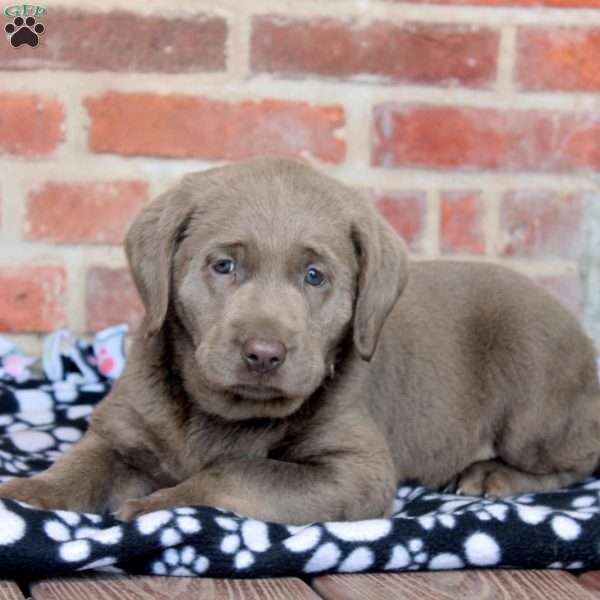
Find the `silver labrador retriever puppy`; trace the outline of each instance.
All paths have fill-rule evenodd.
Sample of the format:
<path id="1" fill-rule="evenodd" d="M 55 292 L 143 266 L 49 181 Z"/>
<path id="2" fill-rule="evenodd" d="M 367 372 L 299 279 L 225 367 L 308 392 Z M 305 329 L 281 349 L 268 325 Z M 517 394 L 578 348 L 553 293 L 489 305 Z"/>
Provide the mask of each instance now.
<path id="1" fill-rule="evenodd" d="M 95 412 L 85 437 L 45 472 L 30 479 L 16 479 L 0 485 L 0 496 L 19 499 L 40 507 L 99 512 L 111 509 L 124 519 L 175 505 L 214 505 L 261 519 L 290 523 L 378 517 L 388 514 L 398 480 L 414 478 L 433 488 L 454 480 L 465 494 L 506 495 L 567 485 L 595 471 L 600 453 L 600 395 L 594 349 L 573 317 L 536 284 L 518 274 L 496 266 L 442 262 L 408 263 L 404 244 L 369 204 L 347 187 L 294 160 L 262 158 L 186 176 L 181 183 L 145 208 L 128 232 L 126 248 L 132 274 L 147 311 L 135 337 L 125 372 Z"/>

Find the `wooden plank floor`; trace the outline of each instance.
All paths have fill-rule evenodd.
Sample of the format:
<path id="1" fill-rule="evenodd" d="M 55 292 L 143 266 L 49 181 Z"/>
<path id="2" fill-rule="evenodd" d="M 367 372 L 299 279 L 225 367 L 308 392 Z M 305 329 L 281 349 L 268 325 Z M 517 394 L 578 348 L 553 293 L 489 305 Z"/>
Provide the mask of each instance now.
<path id="1" fill-rule="evenodd" d="M 465 600 L 600 600 L 600 572 L 590 572 L 578 577 L 563 571 L 480 571 L 441 572 L 350 575 L 335 575 L 314 578 L 309 584 L 295 578 L 251 580 L 234 580 L 176 577 L 141 577 L 102 574 L 50 579 L 24 585 L 20 588 L 31 590 L 27 599 L 38 600 L 301 600 L 447 600 L 459 598 Z M 26 596 L 15 582 L 0 581 L 0 600 L 25 600 Z"/>
<path id="2" fill-rule="evenodd" d="M 15 583 L 6 581 L 0 581 L 0 600 L 23 600 L 23 596 L 19 588 Z"/>
<path id="3" fill-rule="evenodd" d="M 600 596 L 582 586 L 575 577 L 565 572 L 553 571 L 501 571 L 465 571 L 400 574 L 378 574 L 330 576 L 317 579 L 314 583 L 316 591 L 326 600 L 387 600 L 391 598 L 401 598 L 405 600 L 453 600 L 459 598 L 463 600 L 552 600 L 556 599 L 573 600 L 598 600 Z"/>
<path id="4" fill-rule="evenodd" d="M 45 581 L 32 585 L 32 595 L 35 600 L 106 600 L 142 600 L 146 599 L 159 600 L 244 600 L 248 599 L 257 600 L 319 600 L 319 596 L 300 580 L 291 578 L 279 579 L 245 580 L 207 579 L 191 577 L 150 577 L 98 576 L 94 578 L 64 578 Z"/>

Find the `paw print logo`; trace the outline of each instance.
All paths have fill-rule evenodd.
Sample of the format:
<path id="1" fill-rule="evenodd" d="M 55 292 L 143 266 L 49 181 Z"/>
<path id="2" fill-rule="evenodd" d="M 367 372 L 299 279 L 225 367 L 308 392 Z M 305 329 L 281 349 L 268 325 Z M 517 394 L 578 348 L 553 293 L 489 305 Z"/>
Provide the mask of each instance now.
<path id="1" fill-rule="evenodd" d="M 234 555 L 234 565 L 237 570 L 244 570 L 250 567 L 255 561 L 255 553 L 261 553 L 266 551 L 270 546 L 268 531 L 268 527 L 265 523 L 251 519 L 242 520 L 241 522 L 231 517 L 216 517 L 214 521 L 226 532 L 221 542 L 221 551 L 226 554 Z"/>
<path id="2" fill-rule="evenodd" d="M 198 575 L 206 572 L 209 566 L 209 561 L 204 555 L 198 554 L 195 548 L 188 544 L 179 550 L 175 548 L 169 548 L 163 552 L 162 560 L 156 561 L 152 566 L 152 571 L 155 575 L 188 576 Z"/>
<path id="3" fill-rule="evenodd" d="M 55 511 L 52 518 L 46 521 L 43 526 L 45 534 L 51 539 L 58 543 L 58 555 L 61 560 L 68 563 L 83 562 L 90 558 L 94 549 L 94 543 L 101 547 L 109 547 L 118 544 L 121 540 L 123 535 L 122 526 L 118 525 L 103 529 L 96 526 L 100 521 L 100 517 L 96 515 L 87 515 L 83 518 L 80 514 L 68 511 Z M 116 562 L 116 558 L 102 556 L 102 566 L 108 566 Z M 90 565 L 85 565 L 86 569 Z"/>
<path id="4" fill-rule="evenodd" d="M 39 35 L 44 34 L 45 28 L 42 23 L 36 23 L 36 19 L 32 16 L 27 17 L 25 20 L 19 16 L 14 18 L 13 23 L 6 24 L 5 31 L 10 37 L 10 42 L 12 46 L 16 48 L 23 45 L 28 45 L 35 48 L 39 42 Z"/>

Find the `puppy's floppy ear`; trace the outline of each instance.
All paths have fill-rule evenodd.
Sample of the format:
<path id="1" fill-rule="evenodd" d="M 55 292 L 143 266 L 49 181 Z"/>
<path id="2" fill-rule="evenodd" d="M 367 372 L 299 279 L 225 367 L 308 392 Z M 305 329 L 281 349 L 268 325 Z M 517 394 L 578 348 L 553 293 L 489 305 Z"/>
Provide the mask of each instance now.
<path id="1" fill-rule="evenodd" d="M 172 260 L 178 243 L 186 228 L 193 208 L 189 195 L 179 186 L 166 192 L 150 203 L 135 219 L 126 236 L 125 247 L 130 269 L 137 289 L 143 302 L 146 312 L 145 321 L 146 335 L 154 335 L 161 329 L 167 313 L 169 302 Z"/>
<path id="2" fill-rule="evenodd" d="M 408 278 L 408 257 L 405 244 L 398 234 L 373 210 L 365 211 L 355 221 L 352 231 L 353 240 L 357 254 L 359 264 L 358 293 L 355 308 L 353 339 L 360 356 L 368 362 L 374 354 L 383 324 L 403 290 Z"/>

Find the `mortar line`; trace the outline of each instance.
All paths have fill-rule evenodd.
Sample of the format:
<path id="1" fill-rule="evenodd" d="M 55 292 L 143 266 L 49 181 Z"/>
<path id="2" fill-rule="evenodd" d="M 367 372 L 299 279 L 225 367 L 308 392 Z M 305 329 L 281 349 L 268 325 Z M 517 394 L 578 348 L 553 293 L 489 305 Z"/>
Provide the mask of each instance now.
<path id="1" fill-rule="evenodd" d="M 517 62 L 517 32 L 515 26 L 507 26 L 502 28 L 499 45 L 498 56 L 497 71 L 496 92 L 503 97 L 510 97 L 515 92 L 513 80 L 516 75 L 515 71 Z"/>

